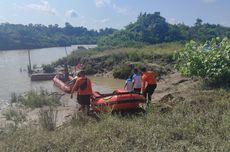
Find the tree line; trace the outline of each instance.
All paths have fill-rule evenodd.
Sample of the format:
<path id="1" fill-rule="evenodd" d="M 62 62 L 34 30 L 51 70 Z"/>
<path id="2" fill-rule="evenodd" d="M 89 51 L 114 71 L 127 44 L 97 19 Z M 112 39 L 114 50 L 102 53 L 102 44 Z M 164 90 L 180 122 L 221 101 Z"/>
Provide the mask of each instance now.
<path id="1" fill-rule="evenodd" d="M 198 18 L 193 26 L 188 26 L 182 23 L 176 24 L 171 24 L 167 22 L 165 18 L 160 15 L 160 12 L 156 12 L 152 14 L 148 13 L 142 13 L 137 17 L 137 21 L 133 23 L 128 24 L 124 29 L 118 30 L 111 28 L 100 29 L 99 31 L 95 30 L 89 30 L 84 27 L 74 27 L 69 23 L 65 23 L 65 27 L 59 27 L 58 24 L 46 26 L 39 24 L 32 25 L 34 24 L 25 25 L 4 23 L 0 24 L 0 50 L 7 49 L 24 49 L 37 48 L 59 46 L 66 46 L 74 44 L 97 44 L 101 47 L 122 47 L 131 46 L 135 47 L 143 44 L 153 44 L 166 42 L 183 41 L 193 40 L 198 41 L 204 42 L 218 36 L 221 38 L 226 37 L 230 37 L 230 27 L 225 27 L 221 25 L 217 24 L 213 24 L 205 23 L 200 19 Z"/>
<path id="2" fill-rule="evenodd" d="M 152 14 L 142 13 L 138 16 L 137 21 L 126 26 L 125 29 L 116 31 L 111 35 L 102 38 L 98 41 L 99 46 L 121 47 L 130 46 L 135 46 L 139 43 L 155 44 L 158 43 L 178 41 L 184 41 L 193 40 L 197 41 L 204 42 L 213 38 L 217 37 L 217 36 L 221 38 L 226 37 L 230 37 L 230 28 L 222 26 L 218 24 L 217 25 L 213 24 L 205 23 L 200 19 L 198 18 L 193 26 L 188 26 L 182 23 L 176 24 L 171 24 L 167 22 L 165 18 L 160 15 L 160 12 L 156 12 Z"/>
<path id="3" fill-rule="evenodd" d="M 111 34 L 116 30 L 112 28 L 110 28 L 100 29 L 99 31 L 93 30 L 88 30 L 87 28 L 83 27 L 73 27 L 69 22 L 65 23 L 65 27 L 59 27 L 59 25 L 58 24 L 52 25 L 47 26 L 39 24 L 31 24 L 27 25 L 17 24 L 4 23 L 0 24 L 0 50 L 17 49 L 26 49 L 39 48 L 59 46 L 66 46 L 76 44 L 96 44 L 98 39 L 98 38 Z"/>

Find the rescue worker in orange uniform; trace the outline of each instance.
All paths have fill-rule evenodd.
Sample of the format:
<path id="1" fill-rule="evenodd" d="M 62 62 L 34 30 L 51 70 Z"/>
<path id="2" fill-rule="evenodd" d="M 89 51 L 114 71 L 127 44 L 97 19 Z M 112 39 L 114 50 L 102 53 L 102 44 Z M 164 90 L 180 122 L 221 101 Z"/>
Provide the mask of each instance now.
<path id="1" fill-rule="evenodd" d="M 157 86 L 156 77 L 155 73 L 152 71 L 147 71 L 145 67 L 141 69 L 142 75 L 142 93 L 147 100 L 147 104 L 149 104 L 151 101 L 152 95 L 154 92 Z"/>
<path id="2" fill-rule="evenodd" d="M 78 75 L 78 77 L 71 91 L 71 99 L 75 90 L 76 92 L 77 90 L 77 101 L 80 105 L 81 107 L 79 108 L 83 110 L 83 112 L 87 112 L 87 114 L 89 113 L 90 105 L 90 103 L 91 97 L 93 93 L 92 88 L 92 84 L 90 79 L 86 77 L 85 72 L 86 71 L 80 71 Z"/>

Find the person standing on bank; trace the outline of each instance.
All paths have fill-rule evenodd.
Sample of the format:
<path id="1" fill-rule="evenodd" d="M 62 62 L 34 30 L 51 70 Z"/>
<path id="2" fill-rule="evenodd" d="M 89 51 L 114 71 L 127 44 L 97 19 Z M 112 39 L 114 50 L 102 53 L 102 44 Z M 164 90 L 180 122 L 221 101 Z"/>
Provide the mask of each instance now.
<path id="1" fill-rule="evenodd" d="M 134 73 L 132 79 L 132 87 L 134 92 L 139 93 L 141 92 L 141 75 L 139 73 L 137 68 L 134 68 Z"/>
<path id="2" fill-rule="evenodd" d="M 86 71 L 80 71 L 78 75 L 79 76 L 76 81 L 71 91 L 71 99 L 75 90 L 76 92 L 77 90 L 77 101 L 80 105 L 81 107 L 79 108 L 83 110 L 83 112 L 87 112 L 87 114 L 89 113 L 90 105 L 90 100 L 93 93 L 92 89 L 92 85 L 91 80 L 86 77 L 85 72 Z"/>
<path id="3" fill-rule="evenodd" d="M 152 71 L 147 71 L 145 67 L 141 69 L 142 75 L 142 93 L 147 100 L 147 104 L 149 104 L 151 101 L 152 95 L 154 92 L 157 86 L 156 80 L 156 76 L 154 72 Z"/>
<path id="4" fill-rule="evenodd" d="M 133 91 L 132 86 L 132 76 L 130 76 L 125 82 L 124 89 L 130 92 Z"/>

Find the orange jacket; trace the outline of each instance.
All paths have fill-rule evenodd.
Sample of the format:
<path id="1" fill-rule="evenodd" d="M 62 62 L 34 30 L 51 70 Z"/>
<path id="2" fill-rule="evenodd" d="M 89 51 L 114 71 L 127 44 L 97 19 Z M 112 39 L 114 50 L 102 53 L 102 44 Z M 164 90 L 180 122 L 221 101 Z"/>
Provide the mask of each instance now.
<path id="1" fill-rule="evenodd" d="M 90 80 L 91 79 L 89 79 L 86 77 L 78 77 L 71 91 L 72 94 L 75 90 L 78 92 L 78 95 L 92 95 L 93 93 L 92 88 L 92 84 Z M 80 89 L 80 87 L 86 80 L 87 82 L 87 87 L 83 90 Z"/>
<path id="2" fill-rule="evenodd" d="M 145 71 L 147 72 L 143 72 L 142 77 L 142 92 L 144 92 L 145 87 L 146 83 L 149 84 L 156 84 L 156 76 L 154 72 L 152 71 Z"/>

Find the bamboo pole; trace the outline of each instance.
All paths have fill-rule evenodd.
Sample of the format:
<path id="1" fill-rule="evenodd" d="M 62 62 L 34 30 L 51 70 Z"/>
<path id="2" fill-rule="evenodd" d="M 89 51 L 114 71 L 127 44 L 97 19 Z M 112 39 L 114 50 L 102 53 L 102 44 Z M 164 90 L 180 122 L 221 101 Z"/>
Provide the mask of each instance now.
<path id="1" fill-rule="evenodd" d="M 28 56 L 29 62 L 28 69 L 28 73 L 31 74 L 32 73 L 31 60 L 30 54 L 30 50 L 28 48 Z"/>

